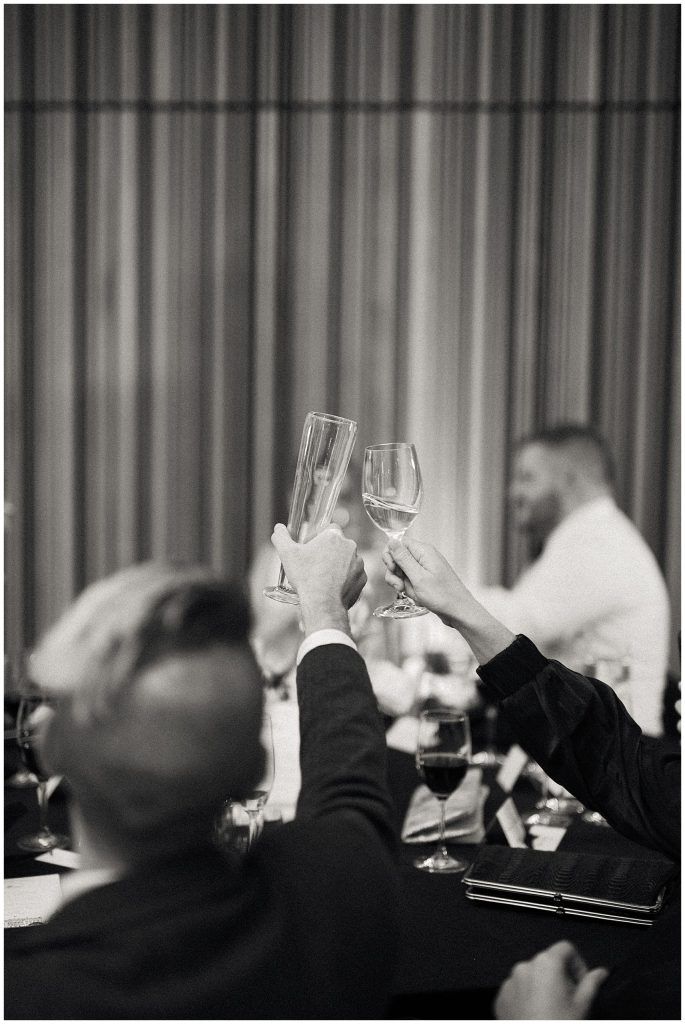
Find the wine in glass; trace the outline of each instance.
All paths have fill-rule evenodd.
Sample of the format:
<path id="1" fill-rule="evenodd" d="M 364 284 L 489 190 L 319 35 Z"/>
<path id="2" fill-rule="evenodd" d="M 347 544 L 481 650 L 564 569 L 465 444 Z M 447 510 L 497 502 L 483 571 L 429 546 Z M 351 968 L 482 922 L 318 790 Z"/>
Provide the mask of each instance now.
<path id="1" fill-rule="evenodd" d="M 37 833 L 21 837 L 17 842 L 18 847 L 26 851 L 40 853 L 56 848 L 68 847 L 69 843 L 68 837 L 53 832 L 48 825 L 48 804 L 49 796 L 47 787 L 50 776 L 43 768 L 37 752 L 37 744 L 40 728 L 40 721 L 49 707 L 49 702 L 41 696 L 24 696 L 20 701 L 17 718 L 17 741 L 22 759 L 26 767 L 37 779 L 36 788 L 39 812 L 39 829 Z"/>
<path id="2" fill-rule="evenodd" d="M 364 507 L 372 522 L 390 538 L 401 539 L 419 512 L 423 492 L 421 474 L 417 454 L 413 443 L 388 443 L 366 447 L 362 475 L 362 496 Z M 391 604 L 376 608 L 373 613 L 376 617 L 407 618 L 427 614 L 428 609 L 418 605 L 402 590 Z"/>
<path id="3" fill-rule="evenodd" d="M 431 709 L 422 712 L 420 719 L 416 756 L 417 769 L 425 783 L 437 798 L 440 806 L 440 835 L 438 849 L 427 857 L 422 857 L 414 861 L 415 866 L 422 870 L 435 873 L 452 873 L 464 871 L 467 863 L 454 858 L 447 851 L 445 843 L 445 804 L 447 799 L 459 786 L 465 778 L 471 759 L 471 743 L 469 718 L 464 714 L 441 709 Z"/>
<path id="4" fill-rule="evenodd" d="M 265 753 L 265 763 L 263 776 L 257 787 L 239 802 L 249 817 L 249 830 L 247 847 L 249 850 L 262 833 L 264 824 L 264 807 L 268 799 L 273 784 L 274 774 L 274 757 L 273 730 L 270 716 L 265 712 L 263 716 L 261 735 L 261 743 Z"/>

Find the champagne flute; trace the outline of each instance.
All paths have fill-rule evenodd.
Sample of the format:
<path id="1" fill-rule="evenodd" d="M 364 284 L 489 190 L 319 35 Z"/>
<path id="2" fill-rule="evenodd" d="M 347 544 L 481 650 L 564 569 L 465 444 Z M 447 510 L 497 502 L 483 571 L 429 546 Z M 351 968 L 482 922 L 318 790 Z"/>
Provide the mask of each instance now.
<path id="1" fill-rule="evenodd" d="M 50 705 L 48 700 L 40 696 L 23 696 L 19 705 L 17 720 L 17 741 L 22 759 L 26 767 L 37 779 L 36 789 L 39 812 L 39 829 L 37 833 L 21 837 L 17 842 L 20 849 L 41 854 L 55 848 L 67 847 L 69 843 L 68 837 L 53 832 L 48 825 L 48 782 L 51 776 L 44 770 L 39 758 L 37 747 L 41 719 Z"/>
<path id="2" fill-rule="evenodd" d="M 287 527 L 294 540 L 303 543 L 311 539 L 330 523 L 347 470 L 356 437 L 357 422 L 325 413 L 309 412 L 306 417 L 301 438 Z M 298 595 L 289 583 L 281 564 L 277 585 L 264 589 L 265 596 L 282 603 L 299 605 Z"/>
<path id="3" fill-rule="evenodd" d="M 249 830 L 247 844 L 248 851 L 262 833 L 264 825 L 264 807 L 268 799 L 273 784 L 275 767 L 274 760 L 273 730 L 270 716 L 265 712 L 263 716 L 261 735 L 260 740 L 265 753 L 264 774 L 256 789 L 239 801 L 249 817 Z"/>
<path id="4" fill-rule="evenodd" d="M 362 495 L 364 507 L 372 522 L 390 538 L 401 539 L 419 512 L 423 491 L 421 474 L 417 454 L 413 444 L 403 443 L 388 443 L 366 447 L 362 475 Z M 376 608 L 373 613 L 376 617 L 407 618 L 426 614 L 429 610 L 417 604 L 402 590 L 396 596 L 392 604 Z"/>
<path id="5" fill-rule="evenodd" d="M 458 787 L 465 778 L 471 758 L 471 742 L 469 720 L 466 715 L 441 709 L 431 709 L 422 712 L 420 719 L 416 756 L 417 769 L 423 780 L 439 801 L 440 809 L 440 836 L 438 849 L 428 857 L 421 857 L 413 862 L 418 869 L 433 873 L 454 873 L 464 871 L 467 863 L 454 858 L 448 853 L 445 843 L 445 804 L 447 799 Z"/>

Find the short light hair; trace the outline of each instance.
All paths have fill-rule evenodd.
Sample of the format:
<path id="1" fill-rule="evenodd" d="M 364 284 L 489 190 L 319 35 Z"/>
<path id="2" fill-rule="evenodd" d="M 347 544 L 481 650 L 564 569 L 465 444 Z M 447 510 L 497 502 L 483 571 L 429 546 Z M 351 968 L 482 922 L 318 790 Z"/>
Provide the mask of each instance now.
<path id="1" fill-rule="evenodd" d="M 248 643 L 250 621 L 247 602 L 240 588 L 219 579 L 203 568 L 183 569 L 152 562 L 128 568 L 87 588 L 40 642 L 29 662 L 32 680 L 54 700 L 55 712 L 46 725 L 40 752 L 48 770 L 65 776 L 84 821 L 133 860 L 157 855 L 162 847 L 177 847 L 208 839 L 213 816 L 222 799 L 245 796 L 258 782 L 262 760 L 259 738 L 262 709 L 261 680 Z"/>

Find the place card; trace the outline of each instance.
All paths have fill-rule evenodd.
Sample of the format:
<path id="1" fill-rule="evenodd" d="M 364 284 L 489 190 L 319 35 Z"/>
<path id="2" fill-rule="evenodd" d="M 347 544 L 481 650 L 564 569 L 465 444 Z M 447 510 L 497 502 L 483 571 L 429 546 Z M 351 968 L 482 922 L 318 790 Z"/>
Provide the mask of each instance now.
<path id="1" fill-rule="evenodd" d="M 532 840 L 532 848 L 536 850 L 551 851 L 555 851 L 559 845 L 566 832 L 566 828 L 557 826 L 533 825 L 529 830 Z"/>
<path id="2" fill-rule="evenodd" d="M 57 874 L 4 879 L 4 924 L 6 928 L 22 927 L 44 923 L 57 908 L 61 902 L 62 896 L 60 878 Z"/>
<path id="3" fill-rule="evenodd" d="M 501 827 L 509 846 L 516 848 L 524 848 L 527 846 L 526 839 L 526 830 L 522 820 L 511 797 L 509 797 L 500 807 L 496 813 L 496 817 Z"/>
<path id="4" fill-rule="evenodd" d="M 80 854 L 68 850 L 55 848 L 47 852 L 36 857 L 35 860 L 67 868 L 75 869 L 80 868 L 81 860 Z"/>
<path id="5" fill-rule="evenodd" d="M 504 793 L 510 793 L 529 759 L 527 754 L 518 744 L 513 744 L 510 748 L 498 773 L 496 778 L 496 782 Z"/>

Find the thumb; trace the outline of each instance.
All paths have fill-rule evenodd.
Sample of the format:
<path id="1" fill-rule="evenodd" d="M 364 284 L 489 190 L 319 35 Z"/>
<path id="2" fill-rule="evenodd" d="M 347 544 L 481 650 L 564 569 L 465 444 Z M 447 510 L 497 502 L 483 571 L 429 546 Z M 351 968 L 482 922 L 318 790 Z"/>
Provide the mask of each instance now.
<path id="1" fill-rule="evenodd" d="M 388 545 L 388 548 L 396 565 L 404 571 L 409 577 L 421 566 L 418 562 L 407 546 L 403 541 L 395 540 L 391 540 Z"/>
<path id="2" fill-rule="evenodd" d="M 274 527 L 271 540 L 277 550 L 286 550 L 295 545 L 295 542 L 290 535 L 286 526 L 281 523 L 277 523 Z"/>
<path id="3" fill-rule="evenodd" d="M 597 992 L 608 976 L 609 972 L 605 967 L 599 967 L 587 972 L 578 985 L 573 996 L 573 1001 L 585 1017 L 587 1014 L 587 1010 L 595 997 Z"/>

